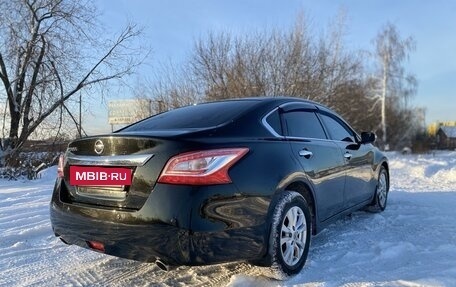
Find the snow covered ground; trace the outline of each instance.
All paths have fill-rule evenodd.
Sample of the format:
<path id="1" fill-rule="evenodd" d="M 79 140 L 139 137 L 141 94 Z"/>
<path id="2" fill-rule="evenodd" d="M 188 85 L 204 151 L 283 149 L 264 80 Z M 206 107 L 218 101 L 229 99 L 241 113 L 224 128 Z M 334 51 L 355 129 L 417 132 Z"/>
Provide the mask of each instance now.
<path id="1" fill-rule="evenodd" d="M 456 152 L 438 152 L 433 155 L 408 155 L 390 154 L 391 178 L 391 191 L 387 208 L 382 214 L 372 214 L 359 211 L 333 224 L 313 239 L 307 264 L 300 274 L 284 282 L 274 281 L 261 276 L 261 270 L 244 263 L 233 263 L 202 267 L 181 267 L 171 272 L 164 273 L 154 265 L 116 258 L 73 246 L 66 246 L 53 236 L 49 220 L 48 206 L 56 172 L 55 168 L 47 169 L 40 180 L 32 181 L 0 181 L 0 286 L 125 286 L 129 285 L 142 286 L 184 286 L 188 285 L 211 286 L 351 286 L 456 286 Z"/>

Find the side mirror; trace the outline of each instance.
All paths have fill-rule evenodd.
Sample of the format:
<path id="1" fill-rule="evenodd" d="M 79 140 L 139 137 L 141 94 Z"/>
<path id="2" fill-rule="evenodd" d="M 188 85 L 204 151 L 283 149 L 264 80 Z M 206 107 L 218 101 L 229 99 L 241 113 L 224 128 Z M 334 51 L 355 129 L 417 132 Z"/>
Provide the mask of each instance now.
<path id="1" fill-rule="evenodd" d="M 361 144 L 366 144 L 375 142 L 376 138 L 376 137 L 375 133 L 371 132 L 362 132 L 361 135 Z"/>

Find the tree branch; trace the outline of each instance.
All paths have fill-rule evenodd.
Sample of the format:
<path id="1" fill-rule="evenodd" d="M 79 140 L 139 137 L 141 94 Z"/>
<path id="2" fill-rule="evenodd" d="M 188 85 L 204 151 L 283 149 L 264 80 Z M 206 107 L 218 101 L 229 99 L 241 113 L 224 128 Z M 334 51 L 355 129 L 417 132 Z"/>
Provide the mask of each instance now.
<path id="1" fill-rule="evenodd" d="M 131 65 L 123 71 L 116 73 L 112 75 L 99 78 L 89 81 L 86 80 L 96 71 L 98 67 L 108 59 L 121 44 L 130 38 L 136 36 L 137 32 L 134 31 L 132 26 L 129 26 L 123 31 L 114 44 L 100 59 L 89 71 L 78 84 L 74 88 L 52 104 L 48 109 L 48 110 L 43 113 L 34 121 L 30 125 L 28 130 L 28 134 L 30 134 L 38 127 L 41 122 L 51 114 L 55 110 L 73 95 L 85 86 L 92 85 L 96 83 L 104 82 L 116 78 L 120 78 L 124 75 L 130 71 L 133 66 Z M 61 85 L 61 80 L 59 80 L 59 81 Z M 55 69 L 55 65 L 53 64 L 53 65 Z"/>
<path id="2" fill-rule="evenodd" d="M 24 104 L 22 108 L 23 110 L 22 114 L 23 120 L 23 128 L 21 132 L 21 134 L 28 131 L 26 131 L 26 130 L 30 122 L 29 113 L 30 115 L 30 109 L 35 88 L 36 88 L 36 83 L 39 72 L 42 64 L 46 49 L 46 43 L 45 39 L 43 35 L 41 35 L 42 45 L 39 56 L 35 64 L 35 66 L 33 72 L 32 78 L 29 84 L 29 89 L 25 96 L 24 100 Z M 22 134 L 21 137 L 22 139 Z"/>

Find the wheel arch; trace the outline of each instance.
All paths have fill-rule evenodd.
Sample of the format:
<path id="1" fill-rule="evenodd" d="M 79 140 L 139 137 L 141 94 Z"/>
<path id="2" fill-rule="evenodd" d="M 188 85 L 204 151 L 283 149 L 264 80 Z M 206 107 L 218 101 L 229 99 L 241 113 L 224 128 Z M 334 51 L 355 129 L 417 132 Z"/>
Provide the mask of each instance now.
<path id="1" fill-rule="evenodd" d="M 285 187 L 285 190 L 298 192 L 298 193 L 302 195 L 306 201 L 309 207 L 312 218 L 311 217 L 312 227 L 312 235 L 316 235 L 318 229 L 317 226 L 317 209 L 315 201 L 315 197 L 312 191 L 312 190 L 308 184 L 302 181 L 296 181 L 291 183 Z"/>
<path id="2" fill-rule="evenodd" d="M 276 188 L 274 193 L 272 195 L 267 214 L 267 227 L 265 231 L 265 235 L 266 236 L 265 242 L 269 242 L 269 238 L 272 224 L 272 217 L 276 206 L 280 199 L 283 192 L 288 191 L 293 191 L 297 192 L 304 197 L 309 207 L 311 213 L 311 217 L 312 226 L 311 224 L 312 235 L 316 235 L 319 231 L 318 218 L 317 206 L 315 200 L 315 195 L 310 183 L 307 180 L 305 174 L 299 173 L 292 173 L 292 176 L 284 178 Z M 252 261 L 255 265 L 266 266 L 265 264 L 271 260 L 268 250 L 269 247 L 266 247 L 264 253 L 264 257 L 258 260 Z"/>
<path id="3" fill-rule="evenodd" d="M 318 220 L 318 208 L 316 202 L 316 197 L 313 189 L 311 185 L 304 176 L 298 176 L 288 180 L 283 181 L 277 188 L 274 194 L 269 207 L 268 214 L 268 218 L 270 218 L 279 199 L 281 195 L 284 191 L 294 191 L 298 193 L 303 196 L 309 206 L 310 211 L 312 218 L 311 217 L 312 227 L 312 235 L 316 235 L 319 231 Z"/>

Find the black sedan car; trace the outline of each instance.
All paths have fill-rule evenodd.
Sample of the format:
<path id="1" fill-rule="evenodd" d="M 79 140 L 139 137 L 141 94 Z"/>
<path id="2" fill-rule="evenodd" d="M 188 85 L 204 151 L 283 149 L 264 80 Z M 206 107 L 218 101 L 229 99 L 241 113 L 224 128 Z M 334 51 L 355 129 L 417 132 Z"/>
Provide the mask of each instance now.
<path id="1" fill-rule="evenodd" d="M 201 265 L 244 260 L 263 266 L 272 266 L 271 270 L 284 276 L 299 273 L 307 258 L 311 236 L 339 218 L 361 208 L 373 211 L 384 211 L 389 189 L 388 158 L 373 145 L 375 134 L 366 132 L 358 134 L 339 116 L 328 108 L 314 102 L 294 98 L 276 97 L 238 99 L 187 106 L 156 115 L 133 124 L 111 134 L 80 139 L 71 142 L 59 163 L 59 171 L 50 206 L 50 214 L 54 233 L 64 242 L 120 257 L 156 263 L 163 269 L 178 265 Z"/>

